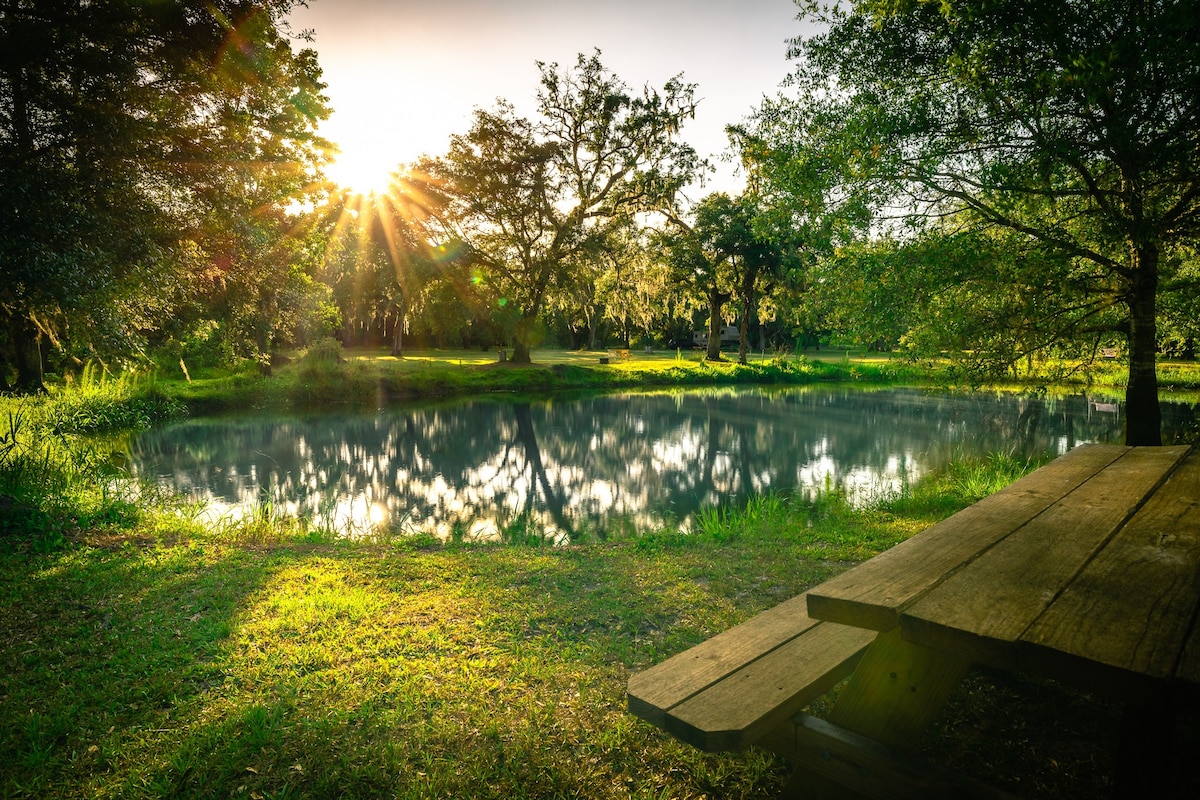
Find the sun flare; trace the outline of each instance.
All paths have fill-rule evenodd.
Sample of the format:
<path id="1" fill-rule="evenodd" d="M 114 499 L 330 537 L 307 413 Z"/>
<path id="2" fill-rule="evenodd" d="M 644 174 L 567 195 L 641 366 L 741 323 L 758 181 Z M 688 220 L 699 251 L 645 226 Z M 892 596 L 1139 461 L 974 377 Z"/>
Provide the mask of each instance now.
<path id="1" fill-rule="evenodd" d="M 399 167 L 399 160 L 384 152 L 366 147 L 357 146 L 352 149 L 348 148 L 337 155 L 326 171 L 330 179 L 340 187 L 362 195 L 376 194 L 381 195 L 388 191 L 393 174 Z"/>

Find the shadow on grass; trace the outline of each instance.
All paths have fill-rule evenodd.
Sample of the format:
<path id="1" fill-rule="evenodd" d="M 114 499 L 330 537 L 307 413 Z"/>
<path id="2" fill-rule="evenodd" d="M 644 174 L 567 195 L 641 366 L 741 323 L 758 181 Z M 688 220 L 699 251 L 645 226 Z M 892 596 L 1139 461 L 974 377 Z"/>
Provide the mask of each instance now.
<path id="1" fill-rule="evenodd" d="M 0 562 L 0 595 L 5 612 L 0 618 L 0 640 L 7 642 L 0 660 L 0 751 L 11 755 L 0 760 L 0 794 L 7 796 L 53 796 L 52 787 L 74 786 L 71 794 L 122 769 L 129 743 L 170 733 L 183 724 L 176 710 L 227 679 L 220 659 L 243 603 L 278 565 L 276 559 L 264 559 L 239 552 L 187 547 L 141 549 L 132 546 L 111 550 L 77 550 L 28 560 L 13 555 Z"/>
<path id="2" fill-rule="evenodd" d="M 724 545 L 708 540 L 644 548 L 633 542 L 556 549 L 482 546 L 419 551 L 347 546 L 237 550 L 189 546 L 73 552 L 54 558 L 0 561 L 0 598 L 11 611 L 0 624 L 9 646 L 0 660 L 0 748 L 18 757 L 0 768 L 0 795 L 11 797 L 664 797 L 769 797 L 778 790 L 790 769 L 781 759 L 759 753 L 704 755 L 626 713 L 624 693 L 628 676 L 802 591 L 844 566 L 792 556 L 786 544 L 765 537 Z M 983 672 L 970 680 L 926 748 L 933 760 L 1036 797 L 1090 797 L 1105 787 L 1104 756 L 1113 710 L 1048 684 Z"/>

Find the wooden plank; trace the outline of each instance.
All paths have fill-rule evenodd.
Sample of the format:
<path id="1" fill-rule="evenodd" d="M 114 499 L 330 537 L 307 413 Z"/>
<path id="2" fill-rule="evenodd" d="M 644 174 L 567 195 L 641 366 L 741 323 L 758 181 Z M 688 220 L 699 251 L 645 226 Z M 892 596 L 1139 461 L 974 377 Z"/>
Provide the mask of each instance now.
<path id="1" fill-rule="evenodd" d="M 887 800 L 1015 800 L 1014 796 L 970 778 L 926 763 L 834 724 L 806 715 L 800 715 L 789 725 L 789 735 L 772 740 L 772 749 L 806 771 L 836 781 L 835 797 L 845 797 L 847 788 L 862 796 Z M 798 797 L 812 797 L 811 782 L 800 772 L 789 786 L 792 794 Z"/>
<path id="2" fill-rule="evenodd" d="M 990 547 L 1038 515 L 1130 450 L 1119 446 L 1093 445 L 1080 447 L 876 557 L 820 585 L 808 593 L 810 616 L 881 631 L 897 626 L 901 610 Z"/>
<path id="3" fill-rule="evenodd" d="M 1052 675 L 1066 675 L 1100 689 L 1112 688 L 1128 696 L 1133 683 L 1141 683 L 1141 675 L 1158 682 L 1174 676 L 1200 601 L 1197 567 L 1200 562 L 1200 452 L 1192 454 L 1072 582 L 1021 638 L 1024 648 L 1018 656 L 1024 668 Z"/>
<path id="4" fill-rule="evenodd" d="M 629 678 L 627 689 L 628 708 L 631 713 L 660 727 L 665 727 L 666 711 L 698 693 L 749 663 L 811 629 L 817 622 L 809 617 L 805 595 L 801 594 L 656 665 Z"/>
<path id="5" fill-rule="evenodd" d="M 847 686 L 840 694 L 828 716 L 829 721 L 896 749 L 907 750 L 915 748 L 920 733 L 936 718 L 948 697 L 970 666 L 970 660 L 956 653 L 938 651 L 904 640 L 899 629 L 893 629 L 878 636 L 864 655 Z"/>
<path id="6" fill-rule="evenodd" d="M 753 744 L 767 731 L 785 721 L 850 674 L 859 657 L 876 636 L 875 632 L 832 623 L 821 623 L 670 709 L 666 716 L 665 729 L 682 740 L 706 752 L 739 750 Z"/>
<path id="7" fill-rule="evenodd" d="M 897 627 L 879 634 L 863 655 L 850 680 L 841 691 L 829 715 L 829 722 L 897 751 L 911 751 L 915 749 L 921 733 L 937 715 L 969 666 L 969 662 L 955 654 L 943 653 L 904 641 Z M 827 776 L 800 765 L 788 786 L 810 800 L 841 800 L 859 795 L 834 782 Z M 777 746 L 780 742 L 777 733 L 771 732 L 763 740 L 764 745 Z"/>
<path id="8" fill-rule="evenodd" d="M 1186 447 L 1170 448 L 1135 448 L 953 575 L 906 610 L 900 624 L 904 636 L 911 641 L 962 654 L 973 660 L 1011 669 L 1018 666 L 1013 644 L 1161 483 L 1188 451 Z"/>

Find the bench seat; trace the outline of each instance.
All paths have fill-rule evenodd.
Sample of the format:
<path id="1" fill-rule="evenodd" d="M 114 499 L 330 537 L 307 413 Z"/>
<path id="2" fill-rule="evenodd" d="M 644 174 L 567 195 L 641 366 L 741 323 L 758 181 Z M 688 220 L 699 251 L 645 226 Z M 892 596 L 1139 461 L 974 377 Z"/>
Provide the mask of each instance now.
<path id="1" fill-rule="evenodd" d="M 630 678 L 627 693 L 629 711 L 704 752 L 740 750 L 750 746 L 848 676 L 866 648 L 875 637 L 875 632 L 845 625 L 815 620 L 808 616 L 806 594 L 801 594 Z"/>

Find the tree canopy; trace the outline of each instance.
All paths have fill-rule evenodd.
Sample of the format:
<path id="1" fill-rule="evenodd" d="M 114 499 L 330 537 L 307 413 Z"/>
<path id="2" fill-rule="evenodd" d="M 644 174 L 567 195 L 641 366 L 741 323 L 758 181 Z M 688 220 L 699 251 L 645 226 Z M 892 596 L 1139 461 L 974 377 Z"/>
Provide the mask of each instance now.
<path id="1" fill-rule="evenodd" d="M 171 305 L 207 285 L 219 293 L 238 283 L 244 287 L 280 286 L 266 274 L 292 271 L 296 254 L 278 246 L 290 225 L 286 205 L 312 182 L 329 146 L 315 134 L 317 122 L 328 114 L 314 52 L 294 52 L 281 27 L 292 0 L 219 0 L 201 5 L 171 0 L 153 3 L 4 0 L 0 4 L 0 333 L 0 358 L 15 364 L 19 389 L 35 389 L 41 385 L 41 341 L 47 337 L 82 356 L 125 354 L 138 348 L 139 334 L 169 318 Z M 252 301 L 259 317 L 271 317 L 273 298 Z"/>
<path id="2" fill-rule="evenodd" d="M 564 290 L 572 278 L 570 263 L 583 252 L 599 247 L 610 225 L 638 212 L 652 209 L 691 178 L 698 165 L 694 152 L 676 138 L 682 124 L 694 112 L 693 87 L 676 78 L 668 81 L 661 92 L 647 87 L 637 95 L 602 65 L 598 51 L 590 56 L 579 55 L 573 71 L 541 63 L 536 119 L 521 118 L 507 101 L 490 110 L 478 109 L 469 132 L 452 137 L 447 155 L 424 163 L 420 167 L 445 196 L 449 223 L 512 313 L 515 362 L 529 362 L 531 346 L 538 341 L 537 327 L 551 290 Z"/>
<path id="3" fill-rule="evenodd" d="M 990 303 L 975 303 L 977 321 L 1021 325 L 1040 332 L 1009 353 L 1012 360 L 1028 356 L 1027 348 L 1121 336 L 1127 342 L 1130 369 L 1127 390 L 1128 444 L 1160 443 L 1155 359 L 1161 298 L 1175 293 L 1196 296 L 1197 282 L 1183 267 L 1200 231 L 1200 6 L 1194 1 L 1017 3 L 1010 0 L 860 0 L 826 9 L 805 1 L 804 12 L 823 24 L 823 33 L 793 42 L 795 98 L 764 104 L 749 144 L 766 180 L 854 219 L 873 219 L 877 231 L 890 220 L 979 236 L 1002 229 L 1014 282 L 1039 296 L 1020 315 L 994 313 Z M 994 260 L 974 261 L 979 270 L 994 270 Z M 995 327 L 976 327 L 987 339 Z M 991 338 L 1011 347 L 1013 337 Z"/>

